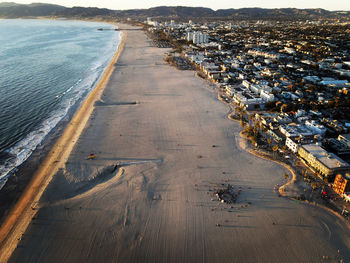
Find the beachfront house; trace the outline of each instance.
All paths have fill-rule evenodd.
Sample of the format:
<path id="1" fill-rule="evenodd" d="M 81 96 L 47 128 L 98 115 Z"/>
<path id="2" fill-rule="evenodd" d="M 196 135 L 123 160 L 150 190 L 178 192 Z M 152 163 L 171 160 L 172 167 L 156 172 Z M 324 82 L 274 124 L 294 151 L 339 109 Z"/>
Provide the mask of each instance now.
<path id="1" fill-rule="evenodd" d="M 305 162 L 307 164 L 316 172 L 325 177 L 332 179 L 334 179 L 336 174 L 344 174 L 350 172 L 350 164 L 340 158 L 336 155 L 325 150 L 318 144 L 306 144 L 308 145 L 303 145 L 299 147 L 298 154 Z"/>

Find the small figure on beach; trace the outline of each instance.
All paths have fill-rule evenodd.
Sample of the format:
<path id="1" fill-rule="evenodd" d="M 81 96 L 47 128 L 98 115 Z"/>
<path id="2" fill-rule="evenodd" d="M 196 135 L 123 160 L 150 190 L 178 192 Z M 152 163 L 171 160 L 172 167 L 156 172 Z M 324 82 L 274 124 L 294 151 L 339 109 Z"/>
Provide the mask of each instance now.
<path id="1" fill-rule="evenodd" d="M 86 159 L 91 160 L 95 159 L 95 154 L 91 153 L 88 157 L 88 158 Z"/>
<path id="2" fill-rule="evenodd" d="M 118 161 L 114 167 L 112 172 L 114 172 L 118 169 L 120 165 Z"/>

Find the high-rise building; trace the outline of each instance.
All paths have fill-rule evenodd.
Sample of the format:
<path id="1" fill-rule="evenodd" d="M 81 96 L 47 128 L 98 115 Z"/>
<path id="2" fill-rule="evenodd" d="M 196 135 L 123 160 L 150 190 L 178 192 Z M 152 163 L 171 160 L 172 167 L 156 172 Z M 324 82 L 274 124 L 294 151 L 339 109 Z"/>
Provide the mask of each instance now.
<path id="1" fill-rule="evenodd" d="M 187 41 L 191 41 L 195 44 L 209 43 L 209 38 L 208 34 L 204 34 L 201 32 L 188 32 L 187 35 Z"/>

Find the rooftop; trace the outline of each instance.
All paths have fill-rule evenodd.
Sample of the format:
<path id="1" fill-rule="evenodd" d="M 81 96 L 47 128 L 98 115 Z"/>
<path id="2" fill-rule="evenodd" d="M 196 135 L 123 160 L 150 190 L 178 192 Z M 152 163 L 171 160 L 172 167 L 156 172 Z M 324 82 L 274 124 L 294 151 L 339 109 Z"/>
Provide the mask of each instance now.
<path id="1" fill-rule="evenodd" d="M 343 168 L 350 168 L 350 164 L 346 162 L 334 154 L 328 152 L 318 145 L 316 144 L 307 144 L 309 145 L 304 145 L 302 146 L 306 151 L 310 153 L 315 157 L 327 167 L 330 169 Z"/>

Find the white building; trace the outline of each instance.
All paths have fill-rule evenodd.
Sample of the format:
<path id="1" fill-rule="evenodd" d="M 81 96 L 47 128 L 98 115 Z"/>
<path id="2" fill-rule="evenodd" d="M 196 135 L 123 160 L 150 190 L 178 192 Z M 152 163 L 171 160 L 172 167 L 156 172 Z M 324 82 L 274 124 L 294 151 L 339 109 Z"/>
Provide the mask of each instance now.
<path id="1" fill-rule="evenodd" d="M 273 94 L 268 92 L 269 91 L 261 90 L 260 95 L 263 100 L 267 102 L 271 102 L 275 100 L 275 98 Z"/>
<path id="2" fill-rule="evenodd" d="M 147 24 L 151 26 L 158 27 L 158 22 L 156 21 L 152 21 L 152 20 L 149 16 L 147 19 Z"/>
<path id="3" fill-rule="evenodd" d="M 322 125 L 318 123 L 314 120 L 307 120 L 305 123 L 306 126 L 316 134 L 324 135 L 326 131 L 326 128 Z"/>
<path id="4" fill-rule="evenodd" d="M 191 41 L 195 44 L 200 44 L 207 43 L 209 42 L 209 38 L 208 34 L 204 34 L 201 32 L 188 32 L 186 37 L 187 41 L 191 42 Z"/>
<path id="5" fill-rule="evenodd" d="M 294 48 L 286 47 L 284 49 L 287 53 L 291 54 L 295 54 L 296 52 Z"/>
<path id="6" fill-rule="evenodd" d="M 313 131 L 310 130 L 306 127 L 299 125 L 295 125 L 288 124 L 290 125 L 280 125 L 279 128 L 280 132 L 283 134 L 287 137 L 311 137 L 314 135 Z"/>
<path id="7" fill-rule="evenodd" d="M 256 57 L 262 57 L 270 59 L 274 59 L 275 60 L 280 58 L 280 55 L 279 54 L 275 54 L 261 51 L 257 50 L 250 50 L 249 49 L 248 54 L 253 56 Z"/>
<path id="8" fill-rule="evenodd" d="M 285 144 L 287 148 L 291 150 L 292 152 L 296 154 L 298 152 L 299 146 L 296 142 L 289 137 L 287 137 L 286 142 Z"/>
<path id="9" fill-rule="evenodd" d="M 189 58 L 193 63 L 199 64 L 203 62 L 204 58 L 204 56 L 199 54 L 197 55 L 190 55 Z"/>
<path id="10" fill-rule="evenodd" d="M 246 93 L 244 94 L 240 92 L 239 93 L 235 93 L 233 97 L 233 101 L 237 103 L 241 106 L 245 108 L 247 110 L 252 110 L 258 108 L 260 108 L 264 103 L 263 99 L 252 93 Z"/>
<path id="11" fill-rule="evenodd" d="M 350 87 L 350 83 L 346 80 L 324 80 L 320 82 L 318 82 L 322 85 L 326 86 L 341 87 Z"/>
<path id="12" fill-rule="evenodd" d="M 245 80 L 242 82 L 242 85 L 248 89 L 250 88 L 251 84 L 249 81 Z"/>

